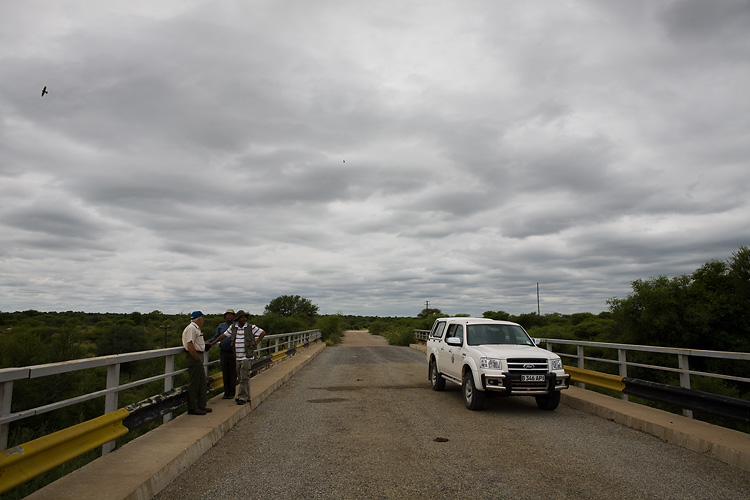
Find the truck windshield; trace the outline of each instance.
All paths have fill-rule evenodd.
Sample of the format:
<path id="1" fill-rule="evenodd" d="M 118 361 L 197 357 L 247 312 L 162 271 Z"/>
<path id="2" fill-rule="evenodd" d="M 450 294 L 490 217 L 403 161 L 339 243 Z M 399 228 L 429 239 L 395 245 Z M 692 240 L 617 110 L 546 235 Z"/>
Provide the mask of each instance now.
<path id="1" fill-rule="evenodd" d="M 489 324 L 487 325 L 468 325 L 467 332 L 467 344 L 472 346 L 505 344 L 516 345 L 527 345 L 534 346 L 533 342 L 522 328 L 516 325 L 499 325 Z"/>

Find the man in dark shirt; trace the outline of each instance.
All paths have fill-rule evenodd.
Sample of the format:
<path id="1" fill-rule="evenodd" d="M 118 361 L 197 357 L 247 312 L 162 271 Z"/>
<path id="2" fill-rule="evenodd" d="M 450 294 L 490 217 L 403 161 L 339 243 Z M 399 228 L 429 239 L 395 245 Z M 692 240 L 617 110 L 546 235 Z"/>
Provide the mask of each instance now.
<path id="1" fill-rule="evenodd" d="M 220 361 L 222 370 L 224 389 L 223 399 L 233 399 L 235 396 L 237 375 L 235 357 L 231 339 L 225 337 L 219 342 L 220 352 Z M 224 314 L 224 322 L 218 326 L 215 335 L 205 344 L 209 346 L 215 345 L 219 337 L 233 324 L 235 317 L 235 311 L 228 308 Z"/>

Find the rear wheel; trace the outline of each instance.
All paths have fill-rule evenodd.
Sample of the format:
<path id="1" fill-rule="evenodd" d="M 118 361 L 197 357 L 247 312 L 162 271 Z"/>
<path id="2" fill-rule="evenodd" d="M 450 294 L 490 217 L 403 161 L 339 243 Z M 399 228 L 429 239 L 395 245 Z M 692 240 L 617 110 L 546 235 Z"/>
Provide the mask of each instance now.
<path id="1" fill-rule="evenodd" d="M 538 396 L 535 397 L 538 407 L 542 409 L 551 411 L 556 409 L 560 403 L 560 399 L 561 395 L 559 391 L 554 391 L 548 395 Z"/>
<path id="2" fill-rule="evenodd" d="M 446 381 L 439 372 L 437 368 L 437 364 L 434 358 L 430 360 L 429 372 L 432 389 L 435 391 L 440 391 L 444 390 Z"/>
<path id="3" fill-rule="evenodd" d="M 474 383 L 474 379 L 471 371 L 467 371 L 464 375 L 462 383 L 462 390 L 465 404 L 468 409 L 474 411 L 481 410 L 484 408 L 486 392 L 477 390 Z"/>

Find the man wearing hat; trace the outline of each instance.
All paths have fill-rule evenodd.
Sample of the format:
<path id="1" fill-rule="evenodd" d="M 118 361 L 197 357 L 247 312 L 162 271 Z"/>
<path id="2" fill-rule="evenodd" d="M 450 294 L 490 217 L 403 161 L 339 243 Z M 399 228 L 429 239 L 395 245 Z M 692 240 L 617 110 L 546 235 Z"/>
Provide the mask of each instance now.
<path id="1" fill-rule="evenodd" d="M 201 330 L 204 323 L 203 313 L 200 311 L 195 311 L 191 313 L 191 323 L 183 330 L 182 337 L 183 346 L 186 351 L 186 365 L 188 369 L 189 380 L 188 391 L 188 414 L 197 415 L 204 415 L 212 411 L 207 405 L 207 382 L 202 357 L 205 350 L 205 344 Z"/>
<path id="2" fill-rule="evenodd" d="M 243 405 L 249 402 L 251 397 L 249 382 L 251 369 L 256 347 L 267 333 L 255 325 L 246 323 L 247 315 L 242 309 L 236 312 L 236 322 L 222 334 L 217 340 L 221 342 L 225 338 L 231 339 L 231 344 L 233 348 L 236 362 L 236 370 L 239 377 L 237 398 L 235 400 L 238 405 Z"/>
<path id="3" fill-rule="evenodd" d="M 220 360 L 222 371 L 224 390 L 223 399 L 231 399 L 235 397 L 237 373 L 236 368 L 234 351 L 230 337 L 225 337 L 219 342 L 217 339 L 233 324 L 235 317 L 235 311 L 228 308 L 224 314 L 224 321 L 218 326 L 215 335 L 205 344 L 209 347 L 215 345 L 218 341 L 220 349 Z"/>

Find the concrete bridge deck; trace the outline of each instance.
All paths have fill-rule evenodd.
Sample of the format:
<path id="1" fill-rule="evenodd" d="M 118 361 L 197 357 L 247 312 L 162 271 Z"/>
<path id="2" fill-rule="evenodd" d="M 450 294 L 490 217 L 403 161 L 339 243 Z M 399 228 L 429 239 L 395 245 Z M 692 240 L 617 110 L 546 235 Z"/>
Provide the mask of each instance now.
<path id="1" fill-rule="evenodd" d="M 28 497 L 30 499 L 149 499 L 155 496 L 196 462 L 239 422 L 246 417 L 273 392 L 325 349 L 325 344 L 317 344 L 299 353 L 291 359 L 263 372 L 250 381 L 254 397 L 252 405 L 238 406 L 233 402 L 216 397 L 209 401 L 214 413 L 204 416 L 181 415 L 170 422 L 138 438 L 112 453 L 89 464 Z M 683 417 L 572 387 L 563 394 L 563 404 L 643 432 L 654 435 L 665 441 L 724 462 L 743 477 L 745 498 L 750 498 L 750 480 L 747 473 L 750 469 L 750 435 L 721 428 Z M 373 344 L 384 345 L 383 339 L 363 333 L 348 334 L 342 347 L 358 347 L 363 349 Z M 173 497 L 165 491 L 164 498 L 203 498 L 199 492 L 187 497 L 182 494 Z M 584 446 L 587 429 L 581 429 L 580 434 Z M 333 492 L 330 498 L 345 498 Z M 420 469 L 430 464 L 413 464 Z M 248 492 L 248 498 L 258 496 Z M 210 472 L 201 469 L 201 474 Z"/>

